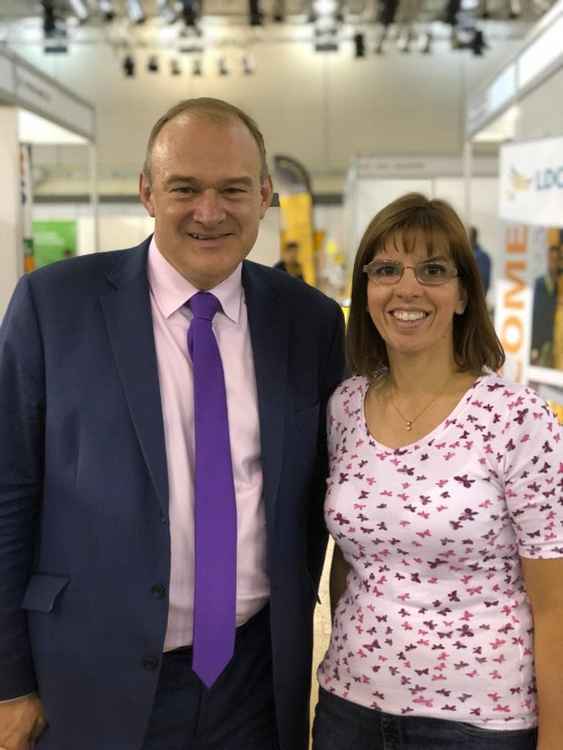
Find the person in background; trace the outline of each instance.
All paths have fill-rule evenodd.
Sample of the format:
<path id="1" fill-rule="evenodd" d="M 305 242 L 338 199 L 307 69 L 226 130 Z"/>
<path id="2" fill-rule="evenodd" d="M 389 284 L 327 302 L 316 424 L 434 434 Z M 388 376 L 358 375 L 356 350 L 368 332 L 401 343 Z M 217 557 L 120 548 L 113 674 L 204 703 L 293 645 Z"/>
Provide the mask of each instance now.
<path id="1" fill-rule="evenodd" d="M 299 244 L 294 241 L 290 241 L 282 245 L 281 258 L 273 267 L 276 269 L 283 271 L 296 278 L 303 280 L 302 268 L 299 259 Z"/>
<path id="2" fill-rule="evenodd" d="M 246 259 L 273 194 L 262 134 L 250 116 L 227 102 L 205 98 L 185 100 L 163 115 L 150 133 L 139 193 L 156 229 L 139 247 L 64 260 L 20 278 L 0 330 L 0 697 L 0 748 L 26 750 L 34 739 L 40 750 L 307 750 L 313 614 L 326 541 L 322 512 L 327 464 L 324 410 L 343 372 L 343 316 L 337 304 L 313 288 Z"/>
<path id="3" fill-rule="evenodd" d="M 473 251 L 477 266 L 482 282 L 484 290 L 486 296 L 489 290 L 491 281 L 491 259 L 489 254 L 483 250 L 478 241 L 478 231 L 476 227 L 471 226 L 469 231 L 471 247 Z"/>
<path id="4" fill-rule="evenodd" d="M 533 302 L 531 344 L 531 353 L 530 360 L 531 364 L 544 367 L 553 367 L 553 353 L 555 317 L 557 305 L 558 283 L 561 262 L 563 271 L 563 261 L 559 261 L 563 253 L 562 249 L 558 245 L 553 245 L 548 248 L 547 255 L 547 266 L 546 273 L 541 275 L 535 280 Z"/>
<path id="5" fill-rule="evenodd" d="M 314 750 L 451 750 L 557 750 L 563 746 L 563 640 L 563 521 L 562 428 L 537 393 L 495 375 L 505 357 L 488 315 L 479 274 L 462 222 L 448 203 L 410 193 L 383 208 L 371 222 L 362 238 L 355 262 L 347 347 L 351 377 L 342 383 L 329 402 L 328 425 L 330 469 L 324 515 L 336 545 L 331 572 L 332 631 L 330 645 L 318 671 L 320 693 L 314 728 Z"/>

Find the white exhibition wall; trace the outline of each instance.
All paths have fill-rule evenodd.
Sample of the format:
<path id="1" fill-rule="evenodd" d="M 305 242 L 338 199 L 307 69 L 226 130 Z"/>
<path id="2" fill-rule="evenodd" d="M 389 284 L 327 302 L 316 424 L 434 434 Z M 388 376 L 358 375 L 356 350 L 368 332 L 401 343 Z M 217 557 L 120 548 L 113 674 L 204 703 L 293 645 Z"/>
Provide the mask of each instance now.
<path id="1" fill-rule="evenodd" d="M 106 251 L 131 247 L 145 239 L 154 230 L 154 221 L 146 213 L 142 204 L 101 204 L 98 210 L 99 246 L 101 251 Z M 34 206 L 33 218 L 37 220 L 77 220 L 77 246 L 79 255 L 94 252 L 94 227 L 90 206 L 84 203 L 42 203 Z M 261 224 L 259 237 L 254 249 L 249 257 L 257 262 L 272 266 L 279 258 L 279 230 L 280 224 L 279 209 L 270 208 Z"/>
<path id="2" fill-rule="evenodd" d="M 408 192 L 421 192 L 428 196 L 448 200 L 465 222 L 465 188 L 463 178 L 448 177 L 429 179 L 385 179 L 359 178 L 355 187 L 353 201 L 353 217 L 351 221 L 346 221 L 346 226 L 354 226 L 352 239 L 341 237 L 342 244 L 346 249 L 350 258 L 354 255 L 362 234 L 374 215 L 389 202 Z M 473 178 L 470 185 L 471 205 L 471 222 L 479 231 L 479 241 L 482 246 L 491 256 L 493 265 L 491 289 L 489 293 L 489 302 L 494 301 L 494 291 L 501 265 L 494 260 L 501 257 L 503 236 L 503 228 L 498 218 L 498 179 L 494 177 Z"/>

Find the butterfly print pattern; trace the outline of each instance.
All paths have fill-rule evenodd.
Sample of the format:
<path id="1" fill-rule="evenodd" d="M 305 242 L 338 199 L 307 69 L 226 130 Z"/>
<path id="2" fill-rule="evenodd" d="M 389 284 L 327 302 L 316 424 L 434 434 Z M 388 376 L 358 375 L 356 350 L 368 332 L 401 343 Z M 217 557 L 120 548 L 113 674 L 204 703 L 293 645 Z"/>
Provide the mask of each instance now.
<path id="1" fill-rule="evenodd" d="M 533 391 L 486 374 L 474 383 L 446 420 L 423 439 L 400 449 L 385 448 L 368 433 L 362 406 L 369 382 L 363 377 L 348 378 L 333 395 L 328 410 L 330 469 L 325 507 L 326 524 L 351 568 L 345 592 L 337 605 L 329 649 L 317 672 L 321 687 L 355 703 L 394 714 L 447 718 L 498 729 L 526 728 L 537 724 L 532 645 L 533 628 L 530 608 L 521 573 L 520 558 L 563 558 L 563 498 L 562 429 L 543 401 Z"/>

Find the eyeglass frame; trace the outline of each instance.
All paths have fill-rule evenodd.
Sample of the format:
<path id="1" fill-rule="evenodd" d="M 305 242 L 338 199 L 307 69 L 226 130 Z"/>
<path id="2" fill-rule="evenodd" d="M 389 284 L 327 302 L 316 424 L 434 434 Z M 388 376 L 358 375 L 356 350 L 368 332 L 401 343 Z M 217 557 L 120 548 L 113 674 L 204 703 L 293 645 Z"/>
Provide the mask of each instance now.
<path id="1" fill-rule="evenodd" d="M 362 267 L 362 271 L 367 275 L 368 279 L 374 281 L 375 284 L 386 286 L 392 286 L 398 284 L 403 278 L 405 270 L 410 268 L 413 272 L 415 278 L 417 282 L 424 286 L 440 286 L 445 284 L 455 278 L 460 278 L 462 275 L 457 267 L 451 267 L 449 275 L 444 279 L 436 283 L 421 280 L 418 275 L 417 268 L 426 265 L 438 262 L 439 258 L 420 261 L 413 265 L 406 265 L 399 261 L 379 261 L 375 258 Z M 402 270 L 399 277 L 389 282 L 382 282 L 370 276 L 369 269 L 375 265 L 373 264 L 400 266 Z"/>

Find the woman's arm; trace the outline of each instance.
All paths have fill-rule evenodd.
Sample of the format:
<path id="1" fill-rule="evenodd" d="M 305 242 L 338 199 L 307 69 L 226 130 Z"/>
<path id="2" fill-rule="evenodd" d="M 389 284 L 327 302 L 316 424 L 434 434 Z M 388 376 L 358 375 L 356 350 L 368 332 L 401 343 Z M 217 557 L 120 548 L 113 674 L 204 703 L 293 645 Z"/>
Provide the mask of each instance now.
<path id="1" fill-rule="evenodd" d="M 330 573 L 330 581 L 329 585 L 330 595 L 331 620 L 334 621 L 334 615 L 337 604 L 346 587 L 346 579 L 351 567 L 345 560 L 339 547 L 335 543 L 333 554 Z"/>
<path id="2" fill-rule="evenodd" d="M 522 558 L 522 566 L 526 589 L 532 605 L 534 628 L 534 659 L 538 693 L 539 731 L 537 750 L 560 750 L 563 746 L 563 559 L 536 559 Z"/>

